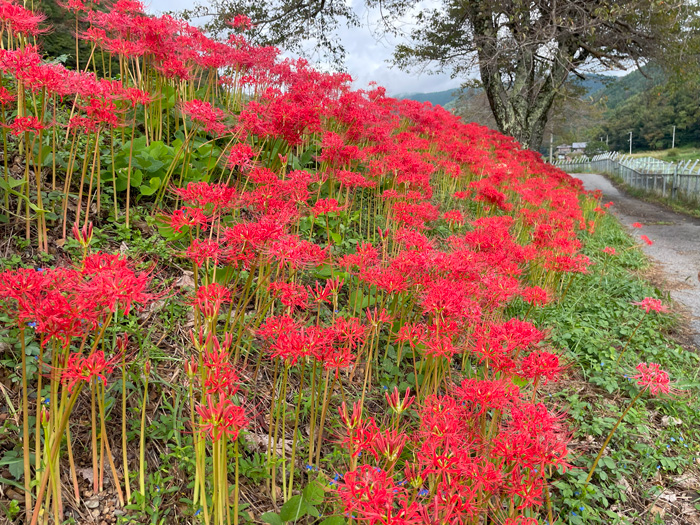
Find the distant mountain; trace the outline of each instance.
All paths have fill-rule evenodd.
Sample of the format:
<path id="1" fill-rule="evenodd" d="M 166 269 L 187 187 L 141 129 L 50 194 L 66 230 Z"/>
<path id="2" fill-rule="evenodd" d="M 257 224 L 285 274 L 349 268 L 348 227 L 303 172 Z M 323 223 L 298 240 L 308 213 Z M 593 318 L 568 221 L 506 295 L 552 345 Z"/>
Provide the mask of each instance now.
<path id="1" fill-rule="evenodd" d="M 400 94 L 395 98 L 413 100 L 420 102 L 430 102 L 434 105 L 441 105 L 447 109 L 451 109 L 462 93 L 459 87 L 452 89 L 438 92 L 418 93 L 406 93 Z M 597 74 L 587 74 L 583 80 L 576 76 L 571 75 L 571 83 L 582 90 L 584 97 L 588 97 L 593 96 L 605 88 L 614 79 L 609 76 Z M 468 95 L 480 92 L 480 89 L 470 88 Z"/>
<path id="2" fill-rule="evenodd" d="M 606 87 L 610 82 L 614 82 L 615 78 L 608 75 L 594 74 L 585 74 L 583 79 L 575 75 L 571 75 L 569 82 L 573 87 L 580 88 L 583 92 L 583 97 L 589 97 L 594 96 Z"/>
<path id="3" fill-rule="evenodd" d="M 459 93 L 459 88 L 436 92 L 422 93 L 410 93 L 400 94 L 396 97 L 400 99 L 414 100 L 420 102 L 429 102 L 435 105 L 440 105 L 444 107 L 456 99 Z"/>
<path id="4" fill-rule="evenodd" d="M 660 68 L 647 65 L 644 69 L 644 74 L 638 70 L 633 71 L 621 77 L 616 77 L 614 81 L 608 83 L 604 88 L 596 92 L 594 96 L 594 100 L 603 102 L 608 109 L 612 110 L 622 105 L 635 96 L 649 89 L 660 85 L 666 82 L 668 78 Z"/>

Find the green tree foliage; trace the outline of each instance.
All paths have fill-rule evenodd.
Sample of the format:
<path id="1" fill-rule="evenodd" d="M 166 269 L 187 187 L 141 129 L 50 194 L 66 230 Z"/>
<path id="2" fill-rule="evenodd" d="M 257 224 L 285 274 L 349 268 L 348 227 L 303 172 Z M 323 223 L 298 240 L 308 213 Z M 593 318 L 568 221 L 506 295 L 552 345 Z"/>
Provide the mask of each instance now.
<path id="1" fill-rule="evenodd" d="M 700 79 L 694 75 L 665 75 L 658 69 L 652 68 L 652 73 L 646 78 L 637 72 L 629 75 L 625 78 L 610 86 L 601 95 L 603 104 L 609 99 L 602 123 L 589 129 L 588 137 L 608 136 L 611 150 L 627 150 L 629 146 L 629 132 L 632 132 L 634 149 L 652 150 L 670 148 L 672 143 L 673 126 L 676 126 L 676 146 L 700 145 Z M 627 98 L 620 97 L 620 92 L 632 84 L 634 88 Z"/>

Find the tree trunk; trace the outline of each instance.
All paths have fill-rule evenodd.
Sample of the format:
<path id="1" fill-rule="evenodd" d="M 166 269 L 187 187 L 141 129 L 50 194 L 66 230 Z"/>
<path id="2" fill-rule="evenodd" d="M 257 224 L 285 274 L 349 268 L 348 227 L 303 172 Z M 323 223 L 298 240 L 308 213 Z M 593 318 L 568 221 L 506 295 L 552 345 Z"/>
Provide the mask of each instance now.
<path id="1" fill-rule="evenodd" d="M 536 59 L 536 47 L 524 43 L 517 47 L 514 58 L 517 63 L 506 87 L 499 62 L 502 51 L 498 46 L 498 28 L 495 23 L 495 17 L 490 13 L 473 8 L 471 15 L 473 26 L 481 79 L 491 108 L 499 129 L 502 133 L 512 136 L 525 148 L 536 150 L 541 146 L 549 113 L 560 87 L 565 83 L 571 70 L 586 59 L 588 55 L 580 54 L 574 58 L 577 48 L 573 42 L 559 41 L 549 64 L 543 63 L 542 58 Z"/>

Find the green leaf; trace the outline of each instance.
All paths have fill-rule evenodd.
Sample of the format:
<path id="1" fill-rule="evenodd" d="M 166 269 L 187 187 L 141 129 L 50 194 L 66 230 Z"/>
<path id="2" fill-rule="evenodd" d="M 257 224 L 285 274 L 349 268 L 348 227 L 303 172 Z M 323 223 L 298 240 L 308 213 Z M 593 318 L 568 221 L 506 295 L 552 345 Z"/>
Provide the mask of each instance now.
<path id="1" fill-rule="evenodd" d="M 160 187 L 161 181 L 160 177 L 152 177 L 149 182 L 149 185 L 142 185 L 139 189 L 142 195 L 149 196 L 154 194 Z"/>
<path id="2" fill-rule="evenodd" d="M 18 482 L 1 477 L 0 478 L 0 484 L 9 485 L 14 487 L 22 491 L 26 490 L 25 489 L 23 485 Z"/>
<path id="3" fill-rule="evenodd" d="M 10 453 L 7 453 L 0 462 L 0 466 L 6 466 L 12 476 L 16 479 L 22 478 L 24 470 L 23 457 L 11 455 Z"/>
<path id="4" fill-rule="evenodd" d="M 284 522 L 279 515 L 273 512 L 266 512 L 260 516 L 260 520 L 271 525 L 284 525 Z"/>
<path id="5" fill-rule="evenodd" d="M 323 502 L 325 496 L 325 492 L 323 488 L 319 483 L 315 482 L 310 482 L 304 489 L 302 493 L 305 501 L 312 505 L 317 505 Z"/>
<path id="6" fill-rule="evenodd" d="M 280 511 L 280 518 L 284 521 L 296 521 L 307 513 L 307 505 L 304 501 L 301 495 L 295 495 L 286 502 L 282 507 Z"/>

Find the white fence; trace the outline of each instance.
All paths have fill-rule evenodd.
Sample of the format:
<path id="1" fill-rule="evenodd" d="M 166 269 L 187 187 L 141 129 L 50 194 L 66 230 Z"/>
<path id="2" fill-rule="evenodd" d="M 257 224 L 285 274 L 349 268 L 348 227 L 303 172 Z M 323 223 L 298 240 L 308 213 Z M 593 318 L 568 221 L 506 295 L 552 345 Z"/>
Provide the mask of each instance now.
<path id="1" fill-rule="evenodd" d="M 571 161 L 559 161 L 554 164 L 565 171 L 576 172 L 604 173 L 621 179 L 631 187 L 673 199 L 680 199 L 700 204 L 700 160 L 673 163 L 649 157 L 633 157 L 616 153 L 606 153 L 589 158 L 584 157 Z"/>

